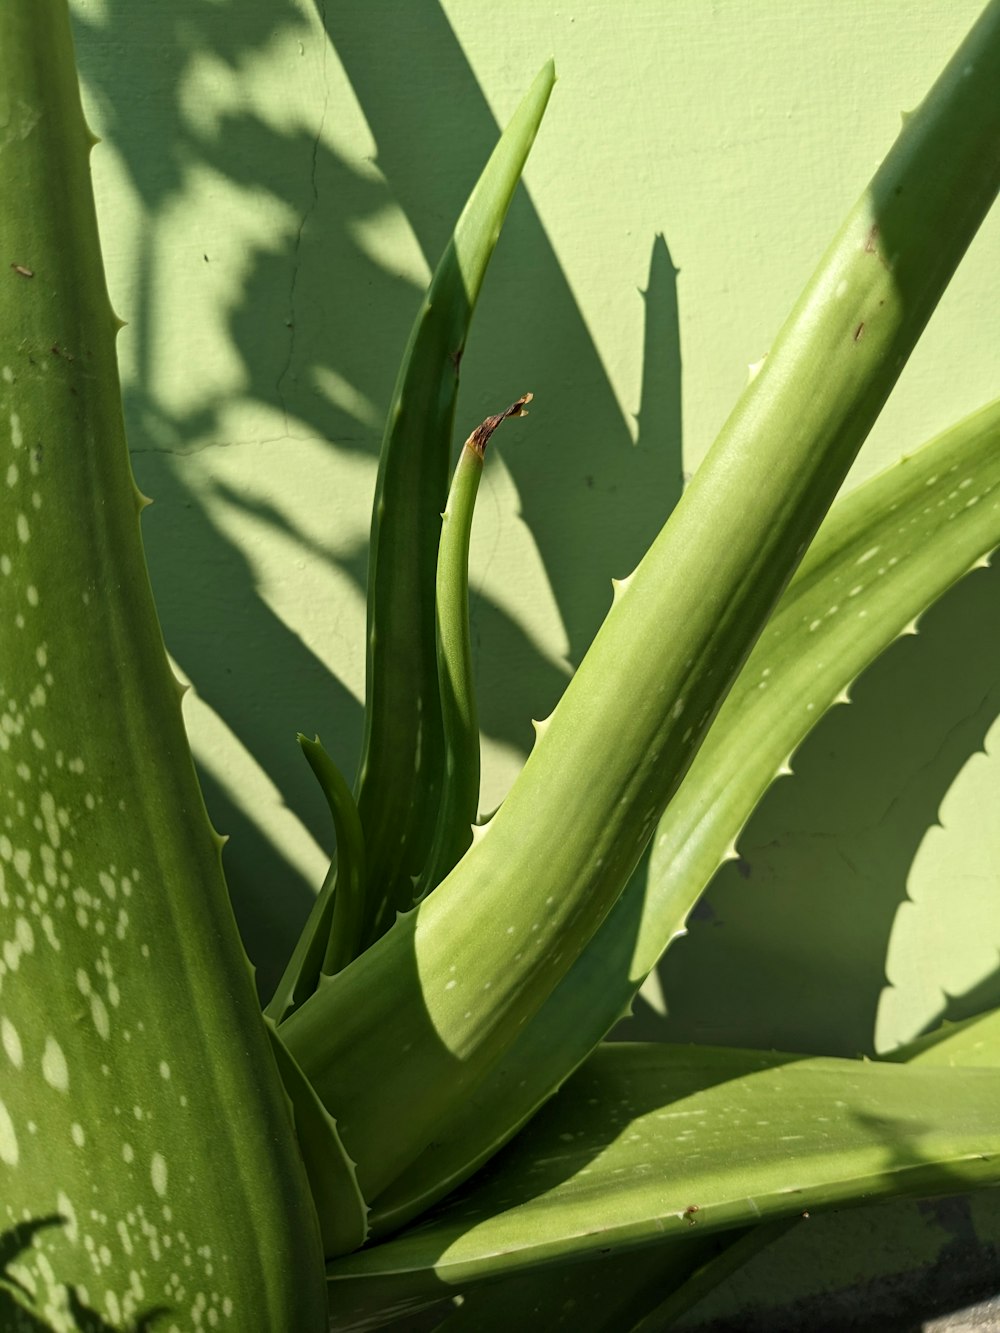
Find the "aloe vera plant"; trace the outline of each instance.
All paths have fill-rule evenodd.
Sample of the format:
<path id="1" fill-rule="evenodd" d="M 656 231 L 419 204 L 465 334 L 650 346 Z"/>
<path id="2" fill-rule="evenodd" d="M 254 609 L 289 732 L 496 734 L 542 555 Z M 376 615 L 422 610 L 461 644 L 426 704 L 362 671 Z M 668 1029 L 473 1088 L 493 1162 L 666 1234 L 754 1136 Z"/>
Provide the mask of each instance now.
<path id="1" fill-rule="evenodd" d="M 470 196 L 412 328 L 386 424 L 373 517 L 369 575 L 366 728 L 353 790 L 316 739 L 299 738 L 330 805 L 338 852 L 278 988 L 262 1015 L 225 892 L 218 839 L 201 802 L 144 568 L 138 520 L 145 503 L 131 480 L 87 162 L 92 140 L 82 119 L 65 0 L 16 0 L 1 13 L 0 197 L 0 446 L 5 487 L 0 532 L 0 766 L 5 801 L 0 839 L 0 1314 L 11 1329 L 267 1329 L 378 1328 L 441 1300 L 443 1327 L 487 1328 L 498 1318 L 487 1283 L 505 1282 L 504 1318 L 521 1301 L 524 1327 L 558 1327 L 550 1302 L 569 1271 L 594 1290 L 573 1328 L 653 1327 L 802 1209 L 998 1182 L 1000 1055 L 991 1018 L 884 1064 L 602 1042 L 674 936 L 766 788 L 827 706 L 925 607 L 1000 544 L 1000 402 L 982 410 L 836 505 L 839 486 L 1000 184 L 1000 2 L 993 0 L 902 133 L 829 249 L 680 504 L 634 573 L 616 585 L 612 609 L 498 813 L 478 826 L 479 759 L 468 628 L 467 542 L 489 433 L 524 410 L 527 393 L 475 431 L 450 468 L 459 363 L 487 265 L 554 83 L 551 64 L 539 73 Z M 716 1231 L 732 1242 L 714 1261 Z"/>

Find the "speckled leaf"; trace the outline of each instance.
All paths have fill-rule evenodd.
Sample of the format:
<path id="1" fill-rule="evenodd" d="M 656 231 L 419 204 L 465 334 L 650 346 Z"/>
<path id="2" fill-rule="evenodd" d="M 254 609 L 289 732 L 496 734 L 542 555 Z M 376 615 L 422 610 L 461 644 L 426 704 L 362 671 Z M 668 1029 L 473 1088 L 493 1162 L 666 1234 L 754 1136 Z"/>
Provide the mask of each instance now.
<path id="1" fill-rule="evenodd" d="M 614 1254 L 669 1241 L 701 1241 L 706 1234 L 767 1219 L 898 1195 L 922 1196 L 1000 1182 L 1000 1131 L 996 1115 L 1000 1071 L 992 1069 L 935 1069 L 709 1048 L 622 1044 L 603 1046 L 484 1173 L 421 1224 L 378 1246 L 341 1259 L 329 1267 L 333 1308 L 360 1311 L 366 1289 L 370 1312 L 434 1296 L 475 1281 L 559 1263 L 564 1256 Z"/>
<path id="2" fill-rule="evenodd" d="M 26 1312 L 5 1328 L 131 1330 L 155 1324 L 158 1333 L 198 1328 L 323 1330 L 326 1301 L 315 1212 L 222 879 L 218 846 L 198 790 L 147 580 L 139 537 L 139 498 L 128 470 L 114 348 L 116 322 L 105 289 L 88 170 L 89 137 L 81 112 L 65 0 L 10 0 L 0 10 L 0 775 L 0 1251 L 8 1259 L 0 1302 L 20 1301 Z"/>
<path id="3" fill-rule="evenodd" d="M 396 1290 L 386 1297 L 380 1281 L 343 1283 L 343 1295 L 338 1286 L 336 1328 L 346 1330 L 375 1329 L 387 1318 L 380 1299 L 398 1301 L 411 1312 L 436 1304 L 443 1312 L 438 1333 L 502 1333 L 515 1326 L 527 1333 L 544 1333 L 561 1327 L 576 1333 L 618 1333 L 628 1327 L 639 1333 L 665 1328 L 755 1255 L 778 1239 L 799 1220 L 795 1216 L 717 1233 L 694 1232 L 631 1252 L 609 1256 L 571 1255 L 564 1264 L 549 1264 L 485 1283 L 473 1277 L 457 1285 L 428 1282 L 406 1297 Z M 887 1056 L 892 1062 L 945 1067 L 1000 1067 L 1000 1009 L 956 1024 L 949 1023 Z"/>
<path id="4" fill-rule="evenodd" d="M 957 1023 L 945 1023 L 933 1032 L 904 1045 L 884 1058 L 891 1062 L 930 1067 L 1000 1068 L 1000 1010 L 994 1010 Z M 791 1224 L 787 1220 L 765 1223 L 727 1243 L 730 1232 L 718 1239 L 726 1246 L 720 1254 L 649 1311 L 647 1317 L 637 1323 L 630 1333 L 656 1333 L 672 1326 L 672 1321 L 688 1310 L 729 1277 L 734 1269 L 782 1237 Z M 535 1279 L 536 1283 L 545 1279 L 543 1275 Z"/>

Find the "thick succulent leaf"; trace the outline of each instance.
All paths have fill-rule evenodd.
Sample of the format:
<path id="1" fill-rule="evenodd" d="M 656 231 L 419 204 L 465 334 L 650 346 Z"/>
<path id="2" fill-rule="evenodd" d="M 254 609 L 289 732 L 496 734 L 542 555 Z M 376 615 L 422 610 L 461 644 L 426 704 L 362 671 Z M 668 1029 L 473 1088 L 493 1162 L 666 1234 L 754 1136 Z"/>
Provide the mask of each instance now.
<path id="1" fill-rule="evenodd" d="M 1000 1010 L 994 1010 L 957 1023 L 945 1023 L 938 1029 L 899 1048 L 886 1058 L 890 1062 L 942 1068 L 1000 1067 Z M 638 1323 L 631 1333 L 648 1333 L 673 1326 L 672 1322 L 702 1299 L 738 1267 L 784 1235 L 790 1224 L 787 1220 L 762 1224 L 727 1243 L 729 1233 L 719 1239 L 724 1247 L 719 1255 L 711 1260 L 649 1312 L 647 1318 Z M 541 1285 L 545 1278 L 543 1273 L 534 1279 L 535 1285 Z M 526 1284 L 532 1279 L 524 1278 L 522 1282 Z"/>
<path id="2" fill-rule="evenodd" d="M 955 1023 L 947 1022 L 932 1032 L 901 1047 L 885 1058 L 895 1062 L 903 1062 L 931 1067 L 975 1067 L 1000 1068 L 1000 1008 Z"/>
<path id="3" fill-rule="evenodd" d="M 402 1297 L 391 1312 L 373 1299 L 373 1289 L 362 1283 L 345 1283 L 334 1288 L 337 1299 L 332 1326 L 333 1333 L 360 1333 L 365 1330 L 412 1326 L 414 1315 L 422 1315 L 420 1327 L 434 1327 L 436 1333 L 547 1333 L 553 1329 L 571 1333 L 623 1333 L 668 1291 L 675 1290 L 695 1268 L 715 1259 L 731 1235 L 704 1234 L 681 1242 L 609 1256 L 589 1256 L 576 1262 L 518 1274 L 492 1281 L 453 1288 L 441 1284 L 436 1298 L 429 1289 Z"/>
<path id="4" fill-rule="evenodd" d="M 658 1333 L 673 1326 L 676 1320 L 696 1305 L 718 1286 L 803 1220 L 799 1216 L 766 1222 L 744 1230 L 728 1231 L 715 1235 L 719 1249 L 660 1300 L 647 1303 L 643 1314 L 630 1329 L 630 1333 Z M 675 1248 L 681 1247 L 674 1241 Z"/>
<path id="5" fill-rule="evenodd" d="M 639 1333 L 666 1328 L 744 1264 L 783 1236 L 798 1218 L 766 1222 L 750 1228 L 698 1238 L 701 1244 L 676 1240 L 614 1258 L 577 1260 L 557 1267 L 549 1266 L 495 1282 L 466 1284 L 453 1300 L 454 1311 L 439 1327 L 448 1333 L 515 1326 L 529 1333 L 543 1333 L 551 1327 L 569 1326 L 583 1333 L 617 1333 L 626 1326 Z M 957 1024 L 947 1023 L 927 1036 L 901 1047 L 888 1058 L 894 1062 L 953 1067 L 1000 1067 L 1000 1011 L 992 1011 Z"/>
<path id="6" fill-rule="evenodd" d="M 999 399 L 837 504 L 834 520 L 821 531 L 748 662 L 682 786 L 656 831 L 651 854 L 647 905 L 632 967 L 643 975 L 650 970 L 773 779 L 787 769 L 786 761 L 819 714 L 835 701 L 846 700 L 848 686 L 893 637 L 915 630 L 917 616 L 1000 543 L 1000 403 Z M 674 903 L 674 919 L 662 915 Z"/>
<path id="7" fill-rule="evenodd" d="M 364 837 L 356 804 L 351 789 L 317 737 L 311 741 L 299 733 L 298 742 L 324 793 L 334 824 L 336 843 L 336 855 L 298 939 L 288 964 L 265 1010 L 268 1019 L 276 1021 L 294 1005 L 297 980 L 305 976 L 331 975 L 347 964 L 355 955 L 362 924 L 365 877 L 365 856 Z"/>
<path id="8" fill-rule="evenodd" d="M 324 1329 L 326 1301 L 315 1212 L 223 881 L 218 840 L 207 821 L 181 721 L 178 687 L 167 664 L 142 556 L 138 517 L 142 504 L 129 473 L 114 348 L 117 324 L 106 293 L 88 170 L 91 139 L 82 118 L 65 0 L 15 0 L 0 7 L 0 472 L 0 794 L 0 1229 L 19 1250 L 6 1279 L 30 1294 L 31 1315 L 19 1325 L 57 1330 L 136 1327 L 189 1328 L 199 1319 L 221 1328 Z"/>
<path id="9" fill-rule="evenodd" d="M 629 1329 L 661 1328 L 702 1299 L 708 1291 L 755 1256 L 772 1239 L 771 1232 L 784 1233 L 795 1221 L 781 1221 L 741 1230 L 704 1234 L 610 1256 L 587 1257 L 491 1281 L 467 1284 L 447 1304 L 453 1307 L 435 1328 L 435 1333 L 504 1333 L 515 1327 L 522 1333 L 547 1333 L 551 1329 L 563 1329 L 578 1333 L 622 1333 Z M 361 1312 L 360 1319 L 374 1317 L 371 1310 Z M 334 1327 L 343 1327 L 338 1313 Z"/>
<path id="10" fill-rule="evenodd" d="M 264 1019 L 277 1066 L 287 1093 L 290 1110 L 316 1208 L 325 1254 L 334 1255 L 360 1247 L 367 1238 L 367 1209 L 357 1184 L 355 1166 L 344 1149 L 334 1122 L 282 1041 L 272 1020 Z"/>
<path id="11" fill-rule="evenodd" d="M 357 800 L 370 854 L 363 943 L 378 937 L 414 900 L 414 886 L 423 869 L 435 827 L 446 763 L 439 695 L 435 625 L 435 589 L 440 516 L 447 498 L 449 461 L 460 364 L 472 316 L 490 258 L 546 106 L 555 78 L 551 61 L 540 72 L 495 149 L 461 215 L 414 324 L 390 406 L 377 481 L 369 559 L 367 684 L 364 741 Z"/>
<path id="12" fill-rule="evenodd" d="M 286 1039 L 335 1116 L 371 1204 L 432 1142 L 440 1143 L 442 1122 L 507 1055 L 517 1035 L 538 1013 L 615 903 L 720 704 L 825 512 L 961 255 L 994 197 L 1000 180 L 1000 4 L 995 0 L 915 114 L 845 224 L 669 522 L 625 585 L 501 808 L 446 880 L 351 966 L 323 986 L 288 1020 Z M 508 1097 L 524 1075 L 517 1068 L 494 1108 L 512 1130 L 521 1114 Z M 567 1074 L 575 1059 L 551 1047 L 549 1088 Z"/>
<path id="13" fill-rule="evenodd" d="M 433 842 L 419 884 L 420 895 L 436 887 L 471 844 L 480 795 L 480 740 L 473 674 L 468 588 L 469 554 L 475 505 L 489 440 L 502 421 L 527 414 L 526 404 L 533 398 L 529 392 L 502 412 L 490 417 L 474 430 L 463 446 L 450 486 L 447 506 L 443 514 L 438 556 L 436 594 L 437 650 L 445 757 L 443 783 Z"/>
<path id="14" fill-rule="evenodd" d="M 824 711 L 842 695 L 849 683 L 934 600 L 1000 541 L 1000 399 L 846 497 L 834 507 L 743 670 L 681 786 L 658 825 L 649 871 L 634 877 L 587 950 L 518 1041 L 508 1057 L 440 1126 L 436 1142 L 380 1199 L 371 1220 L 374 1234 L 384 1234 L 430 1203 L 479 1164 L 548 1096 L 565 1070 L 579 1064 L 624 1011 L 666 944 L 682 930 L 685 918 L 765 790 Z"/>
<path id="15" fill-rule="evenodd" d="M 837 1206 L 901 1195 L 925 1195 L 1000 1182 L 1000 1131 L 996 1115 L 1000 1070 L 940 1069 L 707 1048 L 616 1044 L 603 1046 L 484 1173 L 421 1223 L 386 1242 L 328 1265 L 333 1309 L 359 1309 L 365 1292 L 371 1310 L 440 1297 L 448 1288 L 559 1263 L 567 1254 L 578 1258 L 693 1240 L 715 1231 Z"/>

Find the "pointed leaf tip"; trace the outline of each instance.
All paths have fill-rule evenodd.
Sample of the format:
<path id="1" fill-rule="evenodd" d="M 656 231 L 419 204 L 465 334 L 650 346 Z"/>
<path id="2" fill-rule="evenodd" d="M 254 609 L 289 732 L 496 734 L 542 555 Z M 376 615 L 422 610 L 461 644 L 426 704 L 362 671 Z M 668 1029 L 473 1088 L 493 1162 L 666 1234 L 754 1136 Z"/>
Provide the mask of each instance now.
<path id="1" fill-rule="evenodd" d="M 466 447 L 472 450 L 482 458 L 491 437 L 500 424 L 509 418 L 528 415 L 526 405 L 533 400 L 533 394 L 529 392 L 520 397 L 502 412 L 488 417 L 471 433 L 466 442 Z"/>

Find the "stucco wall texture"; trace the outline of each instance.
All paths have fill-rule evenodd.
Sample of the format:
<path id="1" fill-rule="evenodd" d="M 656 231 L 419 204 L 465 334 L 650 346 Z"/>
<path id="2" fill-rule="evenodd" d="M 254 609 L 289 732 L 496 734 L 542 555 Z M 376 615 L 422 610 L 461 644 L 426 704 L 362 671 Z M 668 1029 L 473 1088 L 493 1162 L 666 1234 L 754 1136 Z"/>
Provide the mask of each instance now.
<path id="1" fill-rule="evenodd" d="M 627 575 L 678 496 L 836 227 L 979 8 L 978 2 L 670 0 L 478 3 L 173 0 L 166 4 L 73 0 L 89 117 L 104 140 L 93 161 L 113 304 L 128 324 L 119 341 L 136 480 L 156 502 L 143 521 L 149 562 L 170 653 L 193 686 L 186 712 L 214 821 L 232 837 L 226 862 L 241 920 L 267 990 L 324 871 L 333 834 L 294 735 L 317 732 L 348 774 L 357 764 L 364 683 L 364 583 L 370 504 L 383 416 L 420 292 L 495 137 L 544 59 L 554 55 L 560 79 L 487 280 L 462 368 L 458 436 L 526 389 L 536 394 L 530 420 L 496 441 L 484 482 L 473 548 L 473 620 L 485 747 L 483 811 L 496 807 L 530 745 L 530 718 L 546 716 L 610 603 L 610 577 Z M 1000 1002 L 1000 674 L 1000 568 L 970 576 L 856 684 L 853 703 L 823 720 L 743 834 L 740 863 L 719 875 L 689 932 L 648 988 L 630 1033 L 848 1054 L 888 1049 L 938 1020 Z M 998 392 L 1000 214 L 986 222 L 847 484 L 877 472 Z"/>

